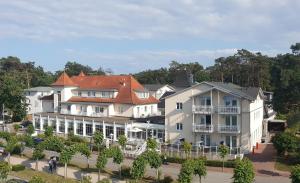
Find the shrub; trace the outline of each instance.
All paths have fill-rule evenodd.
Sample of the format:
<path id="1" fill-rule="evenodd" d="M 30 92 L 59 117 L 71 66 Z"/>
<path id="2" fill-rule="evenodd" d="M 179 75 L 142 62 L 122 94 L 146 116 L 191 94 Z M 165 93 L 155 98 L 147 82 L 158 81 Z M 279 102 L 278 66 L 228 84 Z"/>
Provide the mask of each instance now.
<path id="1" fill-rule="evenodd" d="M 98 183 L 111 183 L 111 180 L 107 178 L 106 178 L 104 179 L 103 179 L 97 182 Z"/>
<path id="2" fill-rule="evenodd" d="M 22 146 L 19 144 L 15 146 L 11 154 L 20 155 L 22 151 Z"/>
<path id="3" fill-rule="evenodd" d="M 131 167 L 123 165 L 121 168 L 122 169 L 121 173 L 122 177 L 126 178 L 130 178 L 131 177 L 130 173 L 131 171 Z"/>
<path id="4" fill-rule="evenodd" d="M 164 176 L 164 179 L 159 181 L 161 182 L 159 183 L 172 183 L 174 181 L 172 177 L 170 176 Z"/>
<path id="5" fill-rule="evenodd" d="M 25 170 L 25 166 L 21 164 L 17 164 L 19 165 L 12 165 L 12 171 L 20 171 Z"/>
<path id="6" fill-rule="evenodd" d="M 281 155 L 285 155 L 287 151 L 288 152 L 291 152 L 297 149 L 298 144 L 297 139 L 297 138 L 294 134 L 286 132 L 282 132 L 284 133 L 276 134 L 272 139 L 273 144 L 276 149 L 278 154 Z"/>
<path id="7" fill-rule="evenodd" d="M 300 181 L 300 164 L 295 166 L 292 168 L 292 169 L 291 173 L 290 178 L 292 181 L 292 183 L 299 183 Z"/>
<path id="8" fill-rule="evenodd" d="M 22 127 L 18 124 L 14 124 L 13 127 L 16 132 Z"/>
<path id="9" fill-rule="evenodd" d="M 30 179 L 29 183 L 45 183 L 45 182 L 40 176 L 34 175 L 36 176 L 33 176 L 31 180 Z"/>

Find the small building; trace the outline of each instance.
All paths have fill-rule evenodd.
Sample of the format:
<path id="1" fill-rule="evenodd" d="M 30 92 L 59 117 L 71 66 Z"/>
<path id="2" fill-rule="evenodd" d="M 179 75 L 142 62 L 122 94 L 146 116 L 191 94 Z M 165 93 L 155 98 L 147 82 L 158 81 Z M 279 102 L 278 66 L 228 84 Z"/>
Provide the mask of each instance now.
<path id="1" fill-rule="evenodd" d="M 44 97 L 48 97 L 48 96 L 53 94 L 53 90 L 52 87 L 35 87 L 33 88 L 25 89 L 24 92 L 26 98 L 27 110 L 27 114 L 31 115 L 32 114 L 42 112 L 44 111 L 43 106 L 43 102 L 42 98 Z"/>
<path id="2" fill-rule="evenodd" d="M 167 84 L 145 84 L 144 87 L 149 91 L 151 95 L 155 97 L 155 98 L 159 100 L 166 92 L 171 92 L 175 91 L 175 88 Z"/>

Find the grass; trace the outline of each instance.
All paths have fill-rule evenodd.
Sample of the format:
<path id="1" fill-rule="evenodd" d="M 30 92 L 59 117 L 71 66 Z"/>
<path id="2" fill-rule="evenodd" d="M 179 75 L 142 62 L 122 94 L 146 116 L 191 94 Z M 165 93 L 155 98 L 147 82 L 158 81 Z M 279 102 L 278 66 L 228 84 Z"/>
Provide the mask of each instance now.
<path id="1" fill-rule="evenodd" d="M 26 170 L 15 172 L 13 171 L 9 174 L 11 175 L 20 178 L 20 179 L 29 180 L 34 176 L 36 175 L 41 177 L 47 183 L 79 183 L 79 181 L 72 179 L 65 179 L 62 177 L 57 175 L 51 174 L 44 172 L 39 172 L 29 169 L 24 169 Z"/>

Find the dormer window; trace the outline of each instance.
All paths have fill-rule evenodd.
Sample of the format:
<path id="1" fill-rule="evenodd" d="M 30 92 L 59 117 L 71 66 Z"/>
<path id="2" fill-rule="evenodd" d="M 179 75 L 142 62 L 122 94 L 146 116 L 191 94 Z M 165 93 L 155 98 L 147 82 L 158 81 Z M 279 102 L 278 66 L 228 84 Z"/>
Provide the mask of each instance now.
<path id="1" fill-rule="evenodd" d="M 82 92 L 80 91 L 78 91 L 78 96 L 82 96 Z"/>
<path id="2" fill-rule="evenodd" d="M 149 92 L 136 92 L 136 94 L 138 97 L 139 98 L 144 99 L 149 98 Z"/>

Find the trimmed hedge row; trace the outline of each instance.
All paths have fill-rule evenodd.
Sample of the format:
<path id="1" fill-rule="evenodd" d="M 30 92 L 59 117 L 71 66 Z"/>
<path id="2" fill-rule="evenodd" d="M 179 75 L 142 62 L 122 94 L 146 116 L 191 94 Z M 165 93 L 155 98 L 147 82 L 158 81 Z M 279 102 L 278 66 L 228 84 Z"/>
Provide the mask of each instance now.
<path id="1" fill-rule="evenodd" d="M 222 161 L 218 160 L 205 160 L 206 164 L 206 166 L 218 167 L 222 167 L 223 165 Z M 185 158 L 173 157 L 167 157 L 166 161 L 172 163 L 176 163 L 181 164 L 186 160 Z M 224 162 L 224 167 L 233 168 L 235 167 L 236 163 L 234 160 L 229 160 Z"/>
<path id="2" fill-rule="evenodd" d="M 12 165 L 12 171 L 20 171 L 25 170 L 25 166 L 20 164 L 16 165 Z"/>

